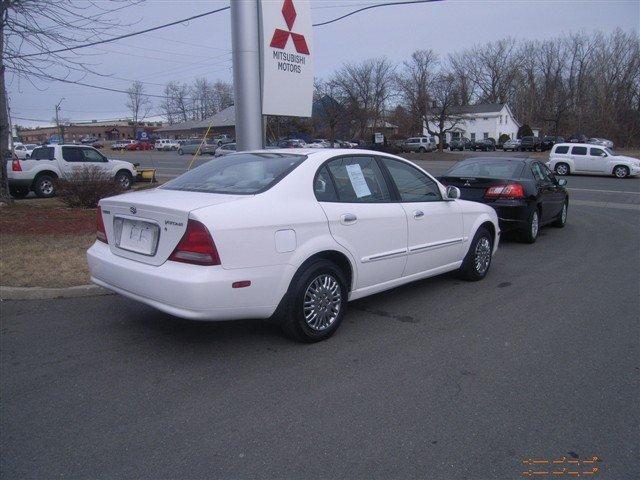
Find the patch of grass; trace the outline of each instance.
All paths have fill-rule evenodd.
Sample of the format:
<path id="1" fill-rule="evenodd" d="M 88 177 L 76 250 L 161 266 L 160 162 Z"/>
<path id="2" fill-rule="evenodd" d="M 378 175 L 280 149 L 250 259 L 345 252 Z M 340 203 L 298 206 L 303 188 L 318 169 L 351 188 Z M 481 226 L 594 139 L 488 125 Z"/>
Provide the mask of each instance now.
<path id="1" fill-rule="evenodd" d="M 88 248 L 95 240 L 95 234 L 59 235 L 40 235 L 6 234 L 0 235 L 0 284 L 7 286 L 19 286 L 62 287 L 89 284 L 89 273 L 85 253 Z"/>

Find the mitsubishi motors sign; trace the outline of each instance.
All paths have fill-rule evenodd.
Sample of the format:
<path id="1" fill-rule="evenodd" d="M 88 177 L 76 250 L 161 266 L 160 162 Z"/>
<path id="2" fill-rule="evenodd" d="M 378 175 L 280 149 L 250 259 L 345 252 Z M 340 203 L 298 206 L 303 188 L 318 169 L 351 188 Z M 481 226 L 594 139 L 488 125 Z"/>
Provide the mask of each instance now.
<path id="1" fill-rule="evenodd" d="M 262 105 L 262 115 L 274 115 L 310 117 L 312 112 L 314 77 L 312 30 L 310 10 L 310 2 L 306 0 L 261 0 L 261 43 Z"/>

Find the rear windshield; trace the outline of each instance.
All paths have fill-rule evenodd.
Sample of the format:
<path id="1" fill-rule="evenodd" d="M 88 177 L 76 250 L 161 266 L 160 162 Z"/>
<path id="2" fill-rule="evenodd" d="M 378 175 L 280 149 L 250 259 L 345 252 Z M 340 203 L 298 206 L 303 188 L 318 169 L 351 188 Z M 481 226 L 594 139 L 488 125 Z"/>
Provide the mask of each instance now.
<path id="1" fill-rule="evenodd" d="M 523 166 L 523 162 L 517 161 L 508 161 L 494 162 L 483 160 L 475 162 L 462 163 L 455 166 L 445 175 L 449 177 L 462 177 L 485 178 L 510 179 L 518 176 Z"/>
<path id="2" fill-rule="evenodd" d="M 307 157 L 302 155 L 270 153 L 238 153 L 215 159 L 168 182 L 159 188 L 174 190 L 229 194 L 254 194 L 266 191 L 287 175 L 301 163 Z"/>

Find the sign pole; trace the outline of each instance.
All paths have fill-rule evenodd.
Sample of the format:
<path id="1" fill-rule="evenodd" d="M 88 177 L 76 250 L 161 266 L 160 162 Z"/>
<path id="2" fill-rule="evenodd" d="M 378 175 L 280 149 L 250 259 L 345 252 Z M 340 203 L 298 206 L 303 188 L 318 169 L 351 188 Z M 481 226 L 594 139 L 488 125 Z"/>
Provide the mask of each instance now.
<path id="1" fill-rule="evenodd" d="M 232 0 L 231 5 L 231 13 L 235 110 L 236 123 L 235 128 L 237 150 L 250 150 L 263 148 L 261 91 L 260 66 L 260 45 L 258 0 Z"/>

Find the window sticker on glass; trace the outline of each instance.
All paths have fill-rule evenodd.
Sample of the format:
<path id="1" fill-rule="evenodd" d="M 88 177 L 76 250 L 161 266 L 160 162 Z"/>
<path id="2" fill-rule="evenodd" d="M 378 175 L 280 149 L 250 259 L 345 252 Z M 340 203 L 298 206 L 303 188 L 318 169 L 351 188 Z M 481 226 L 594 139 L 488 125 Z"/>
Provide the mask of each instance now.
<path id="1" fill-rule="evenodd" d="M 353 188 L 355 193 L 358 198 L 366 197 L 371 195 L 371 192 L 368 186 L 360 165 L 358 164 L 353 164 L 349 165 L 346 165 L 346 169 Z"/>

